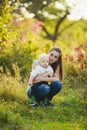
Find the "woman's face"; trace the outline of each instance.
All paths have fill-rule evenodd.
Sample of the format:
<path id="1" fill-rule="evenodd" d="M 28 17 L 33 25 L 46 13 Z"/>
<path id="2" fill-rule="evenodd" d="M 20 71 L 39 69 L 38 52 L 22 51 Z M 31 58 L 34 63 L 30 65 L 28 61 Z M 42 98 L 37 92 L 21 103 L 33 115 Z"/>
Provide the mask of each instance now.
<path id="1" fill-rule="evenodd" d="M 59 58 L 60 53 L 54 50 L 50 52 L 49 53 L 49 63 L 52 64 L 56 62 Z"/>

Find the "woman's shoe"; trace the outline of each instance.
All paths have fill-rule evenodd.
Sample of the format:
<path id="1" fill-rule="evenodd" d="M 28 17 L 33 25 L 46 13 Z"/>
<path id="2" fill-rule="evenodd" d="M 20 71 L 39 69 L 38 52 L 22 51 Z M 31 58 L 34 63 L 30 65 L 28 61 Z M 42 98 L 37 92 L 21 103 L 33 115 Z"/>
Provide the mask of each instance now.
<path id="1" fill-rule="evenodd" d="M 30 104 L 34 104 L 35 102 L 35 97 L 33 95 L 29 98 Z"/>
<path id="2" fill-rule="evenodd" d="M 47 98 L 45 98 L 42 100 L 42 104 L 43 103 L 46 108 L 47 106 L 48 102 Z"/>
<path id="3" fill-rule="evenodd" d="M 42 101 L 45 107 L 49 106 L 53 107 L 57 107 L 52 103 L 51 104 L 51 100 L 50 102 L 47 98 L 44 98 Z"/>
<path id="4" fill-rule="evenodd" d="M 38 107 L 39 105 L 39 103 L 37 102 L 33 102 L 35 103 L 31 103 L 30 106 L 34 107 Z"/>
<path id="5" fill-rule="evenodd" d="M 42 100 L 41 103 L 40 101 L 41 106 L 45 108 L 46 106 Z"/>
<path id="6" fill-rule="evenodd" d="M 56 107 L 54 104 L 49 101 L 47 101 L 47 106 Z"/>

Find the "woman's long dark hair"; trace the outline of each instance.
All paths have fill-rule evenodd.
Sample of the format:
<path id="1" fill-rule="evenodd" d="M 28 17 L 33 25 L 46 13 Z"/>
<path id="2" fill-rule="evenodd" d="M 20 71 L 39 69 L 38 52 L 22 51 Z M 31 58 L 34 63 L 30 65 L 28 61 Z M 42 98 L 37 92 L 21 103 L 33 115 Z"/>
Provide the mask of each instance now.
<path id="1" fill-rule="evenodd" d="M 51 51 L 55 51 L 59 53 L 60 54 L 58 60 L 54 63 L 51 65 L 54 71 L 54 74 L 57 69 L 58 68 L 60 81 L 61 79 L 62 81 L 63 75 L 62 62 L 62 53 L 60 48 L 56 47 L 52 48 L 49 52 L 50 54 Z"/>

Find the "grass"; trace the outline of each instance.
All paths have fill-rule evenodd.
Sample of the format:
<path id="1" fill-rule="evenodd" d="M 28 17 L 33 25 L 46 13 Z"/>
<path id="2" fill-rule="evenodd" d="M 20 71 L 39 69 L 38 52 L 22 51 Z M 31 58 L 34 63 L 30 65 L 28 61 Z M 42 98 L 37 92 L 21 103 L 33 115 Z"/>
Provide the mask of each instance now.
<path id="1" fill-rule="evenodd" d="M 17 77 L 15 78 L 10 76 L 4 75 L 0 77 L 0 130 L 45 130 L 74 130 L 86 130 L 87 128 L 86 124 L 87 120 L 86 113 L 86 103 L 83 97 L 83 88 L 74 89 L 67 86 L 69 85 L 64 82 L 64 83 L 62 91 L 56 96 L 54 97 L 53 102 L 54 103 L 56 104 L 56 108 L 48 107 L 44 108 L 42 107 L 32 108 L 29 104 L 29 100 L 26 94 L 27 84 L 26 82 L 23 83 L 19 81 L 21 79 Z"/>

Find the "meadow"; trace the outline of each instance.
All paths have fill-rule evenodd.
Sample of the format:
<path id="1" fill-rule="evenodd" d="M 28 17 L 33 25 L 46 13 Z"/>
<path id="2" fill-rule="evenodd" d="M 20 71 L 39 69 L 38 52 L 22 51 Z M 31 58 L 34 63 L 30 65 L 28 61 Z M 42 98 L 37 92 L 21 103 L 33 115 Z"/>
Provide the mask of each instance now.
<path id="1" fill-rule="evenodd" d="M 11 13 L 12 8 L 7 4 L 7 0 L 4 0 L 0 6 L 0 36 L 0 130 L 58 130 L 87 130 L 87 20 L 80 20 L 79 22 L 75 22 L 75 24 L 66 30 L 62 27 L 66 27 L 72 22 L 66 19 L 63 23 L 61 28 L 64 30 L 58 37 L 55 42 L 46 38 L 45 34 L 42 30 L 43 22 L 35 19 L 24 19 L 20 20 L 20 16 L 19 18 Z M 56 106 L 56 108 L 48 107 L 44 108 L 41 106 L 34 108 L 30 106 L 30 102 L 27 96 L 27 92 L 28 80 L 30 73 L 33 60 L 37 59 L 39 54 L 43 52 L 48 53 L 48 51 L 52 46 L 57 46 L 61 48 L 62 51 L 63 61 L 64 76 L 62 90 L 58 95 L 54 97 L 52 101 Z M 54 25 L 56 25 L 56 21 L 50 20 L 47 19 L 44 23 L 51 35 L 54 29 Z"/>
<path id="2" fill-rule="evenodd" d="M 16 69 L 16 76 L 14 77 L 11 76 L 9 71 L 5 74 L 0 75 L 0 130 L 45 130 L 43 129 L 50 130 L 74 130 L 86 130 L 87 128 L 87 122 L 86 124 L 87 118 L 87 113 L 86 108 L 87 104 L 86 97 L 86 87 L 85 89 L 86 83 L 82 81 L 77 78 L 74 80 L 73 81 L 73 77 L 67 78 L 67 76 L 63 82 L 63 84 L 62 91 L 58 95 L 54 97 L 53 102 L 55 105 L 56 103 L 56 108 L 49 107 L 43 108 L 45 107 L 40 106 L 36 108 L 30 106 L 29 104 L 29 100 L 27 96 L 26 89 L 27 91 L 27 83 L 26 81 L 22 82 L 20 76 L 19 72 L 17 66 Z M 70 78 L 70 82 L 69 80 Z"/>

